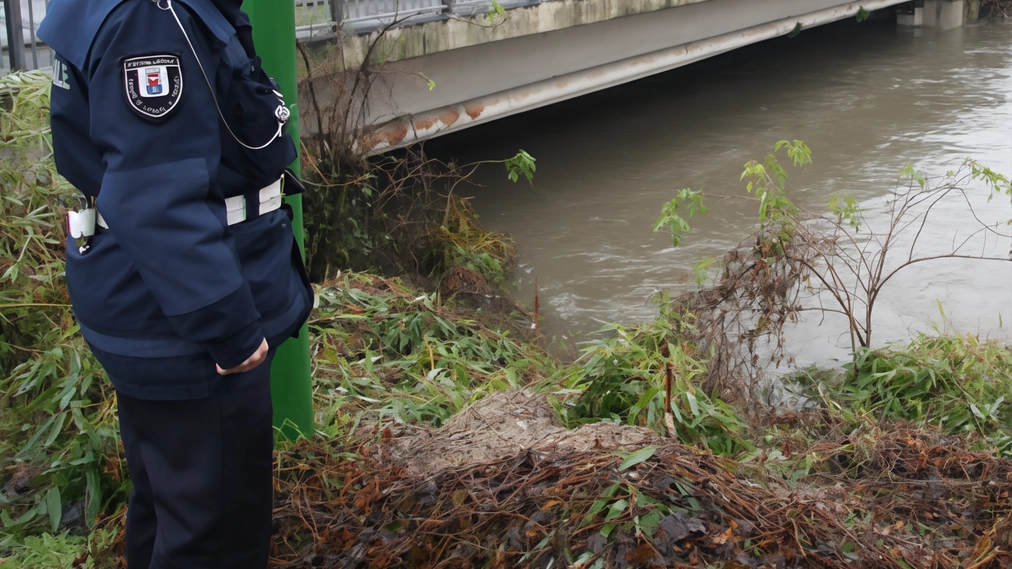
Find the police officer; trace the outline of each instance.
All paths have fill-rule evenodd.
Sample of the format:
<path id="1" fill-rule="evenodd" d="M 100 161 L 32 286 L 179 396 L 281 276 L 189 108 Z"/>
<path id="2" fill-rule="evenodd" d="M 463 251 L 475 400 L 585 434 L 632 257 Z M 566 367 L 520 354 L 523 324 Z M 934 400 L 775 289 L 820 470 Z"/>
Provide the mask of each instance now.
<path id="1" fill-rule="evenodd" d="M 53 144 L 58 170 L 83 194 L 82 207 L 70 213 L 66 271 L 69 292 L 80 330 L 115 385 L 122 438 L 133 487 L 126 523 L 128 569 L 259 569 L 267 566 L 272 515 L 272 438 L 269 368 L 276 347 L 300 328 L 312 307 L 312 291 L 293 239 L 290 211 L 282 206 L 282 192 L 291 192 L 298 182 L 283 172 L 297 154 L 285 127 L 289 114 L 274 83 L 259 67 L 248 17 L 240 10 L 241 0 L 52 0 L 39 34 L 56 52 L 51 102 Z"/>

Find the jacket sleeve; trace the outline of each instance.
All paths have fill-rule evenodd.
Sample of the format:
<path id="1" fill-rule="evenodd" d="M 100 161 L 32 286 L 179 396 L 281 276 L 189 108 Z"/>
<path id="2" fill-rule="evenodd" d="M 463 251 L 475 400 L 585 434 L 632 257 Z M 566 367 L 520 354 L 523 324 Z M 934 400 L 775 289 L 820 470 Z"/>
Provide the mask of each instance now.
<path id="1" fill-rule="evenodd" d="M 225 206 L 215 184 L 220 161 L 219 119 L 214 98 L 191 48 L 171 13 L 160 9 L 152 2 L 126 2 L 110 15 L 94 41 L 88 63 L 91 139 L 103 151 L 106 168 L 96 206 L 116 239 L 132 261 L 160 307 L 182 339 L 200 344 L 223 369 L 238 366 L 257 349 L 264 337 L 250 288 L 243 277 L 235 246 L 227 230 Z M 183 85 L 177 105 L 159 118 L 149 118 L 135 111 L 127 97 L 124 61 L 137 56 L 178 56 Z M 213 85 L 222 60 L 221 51 L 213 48 L 188 11 L 177 3 L 175 9 Z"/>

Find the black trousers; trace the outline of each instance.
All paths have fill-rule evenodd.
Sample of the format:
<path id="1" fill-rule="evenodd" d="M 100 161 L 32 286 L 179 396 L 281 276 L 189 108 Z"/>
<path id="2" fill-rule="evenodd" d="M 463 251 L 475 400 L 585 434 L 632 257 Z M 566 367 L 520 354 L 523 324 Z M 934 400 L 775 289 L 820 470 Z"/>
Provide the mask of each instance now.
<path id="1" fill-rule="evenodd" d="M 153 401 L 118 395 L 121 434 L 133 488 L 126 520 L 126 549 L 128 569 L 263 569 L 267 567 L 272 525 L 272 462 L 273 438 L 269 359 L 252 371 L 224 378 L 211 396 L 202 399 L 178 401 Z"/>

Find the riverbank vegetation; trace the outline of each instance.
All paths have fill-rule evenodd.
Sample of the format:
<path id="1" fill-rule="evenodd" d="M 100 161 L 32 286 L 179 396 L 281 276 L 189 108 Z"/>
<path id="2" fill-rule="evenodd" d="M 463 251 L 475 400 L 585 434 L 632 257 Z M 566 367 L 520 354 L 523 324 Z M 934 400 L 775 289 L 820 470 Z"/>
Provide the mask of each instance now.
<path id="1" fill-rule="evenodd" d="M 980 14 L 983 16 L 996 19 L 1009 19 L 1012 15 L 1012 1 L 1008 0 L 980 0 L 979 5 Z"/>
<path id="2" fill-rule="evenodd" d="M 426 244 L 408 249 L 410 262 L 376 263 L 398 277 L 360 270 L 381 257 L 345 248 L 316 265 L 318 305 L 310 319 L 317 434 L 278 450 L 273 567 L 710 567 L 732 569 L 767 567 L 1012 567 L 1012 355 L 1008 348 L 970 336 L 919 336 L 906 346 L 857 345 L 853 359 L 838 369 L 809 369 L 790 374 L 774 388 L 755 366 L 764 333 L 791 320 L 796 290 L 777 278 L 802 222 L 783 193 L 787 173 L 775 159 L 749 164 L 753 192 L 765 192 L 754 247 L 723 264 L 722 276 L 693 296 L 657 298 L 658 318 L 636 326 L 609 325 L 570 362 L 552 356 L 532 325 L 538 320 L 502 292 L 513 253 L 506 237 L 484 234 L 464 202 L 444 191 L 465 180 L 467 172 L 434 169 L 422 155 L 384 159 L 375 170 L 326 169 L 335 166 L 308 151 L 309 204 L 341 196 L 345 204 L 307 222 L 318 233 L 341 216 L 352 217 L 316 246 L 326 253 L 350 226 L 380 222 L 414 228 L 386 242 Z M 46 128 L 48 77 L 28 73 L 5 78 L 0 92 L 0 135 L 3 145 L 0 258 L 0 565 L 4 569 L 119 568 L 128 474 L 117 439 L 114 395 L 75 329 L 62 280 L 62 204 L 73 192 L 54 172 Z M 410 198 L 418 184 L 432 188 L 429 200 L 442 215 L 392 216 L 394 202 Z M 702 199 L 688 191 L 665 209 L 662 226 L 685 232 L 687 210 L 702 214 Z M 738 329 L 717 324 L 730 313 L 721 284 L 742 298 Z M 844 228 L 861 212 L 844 199 L 831 216 Z M 533 159 L 522 155 L 505 165 L 517 179 L 532 172 Z M 788 142 L 792 161 L 807 161 L 807 146 Z M 773 407 L 759 404 L 782 395 L 788 390 L 797 403 Z M 1004 195 L 1008 182 L 994 174 L 994 188 Z"/>

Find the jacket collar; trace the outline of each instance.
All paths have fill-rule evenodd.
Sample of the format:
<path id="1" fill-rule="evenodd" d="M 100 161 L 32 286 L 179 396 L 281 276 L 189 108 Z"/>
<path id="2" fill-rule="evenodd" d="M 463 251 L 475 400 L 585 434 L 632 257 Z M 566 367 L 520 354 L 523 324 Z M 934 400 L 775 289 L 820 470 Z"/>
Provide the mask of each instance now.
<path id="1" fill-rule="evenodd" d="M 38 30 L 38 36 L 51 47 L 63 58 L 77 69 L 83 70 L 90 50 L 95 38 L 112 11 L 125 2 L 148 2 L 156 9 L 153 0 L 51 0 L 46 15 Z M 235 31 L 234 27 L 212 0 L 172 0 L 177 8 L 180 4 L 185 5 L 207 28 L 222 45 L 227 45 Z M 168 0 L 160 0 L 163 7 Z M 171 19 L 171 15 L 166 12 L 165 17 Z"/>

